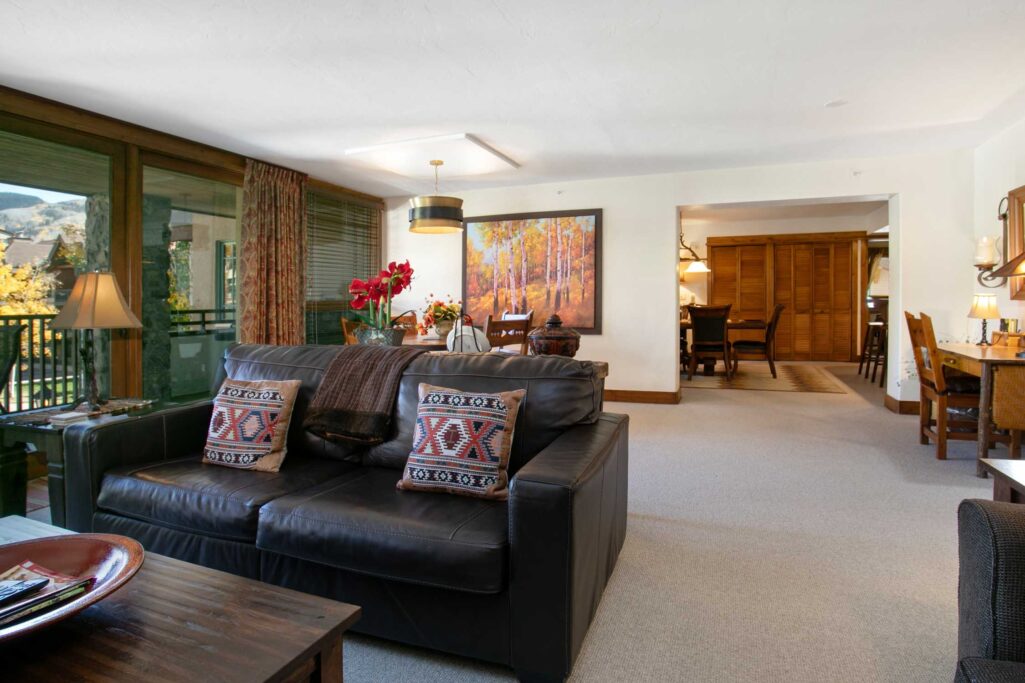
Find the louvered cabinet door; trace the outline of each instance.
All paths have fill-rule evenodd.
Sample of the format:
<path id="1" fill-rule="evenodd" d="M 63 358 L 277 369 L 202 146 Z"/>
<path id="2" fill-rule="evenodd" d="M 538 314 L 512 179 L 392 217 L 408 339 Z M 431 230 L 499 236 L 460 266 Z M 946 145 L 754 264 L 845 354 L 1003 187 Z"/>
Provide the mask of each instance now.
<path id="1" fill-rule="evenodd" d="M 775 245 L 774 251 L 773 284 L 774 300 L 776 304 L 781 304 L 785 307 L 780 317 L 777 327 L 775 340 L 776 358 L 784 360 L 793 359 L 794 350 L 794 272 L 793 268 L 794 260 L 794 245 Z"/>
<path id="2" fill-rule="evenodd" d="M 712 272 L 711 289 L 709 300 L 709 305 L 736 305 L 738 292 L 738 251 L 737 247 L 727 246 L 716 246 L 709 249 L 710 268 Z"/>
<path id="3" fill-rule="evenodd" d="M 750 245 L 737 248 L 738 265 L 737 286 L 737 299 L 731 312 L 731 318 L 737 319 L 760 320 L 767 319 L 767 302 L 769 283 L 768 245 Z M 731 341 L 746 340 L 764 340 L 764 330 L 735 330 L 730 335 Z"/>
<path id="4" fill-rule="evenodd" d="M 793 246 L 793 354 L 792 359 L 805 360 L 811 358 L 812 349 L 813 292 L 813 249 L 811 245 L 805 244 L 798 244 Z"/>
<path id="5" fill-rule="evenodd" d="M 812 256 L 812 300 L 811 349 L 810 356 L 812 360 L 830 360 L 832 356 L 832 253 L 832 244 L 814 245 Z"/>
<path id="6" fill-rule="evenodd" d="M 854 276 L 856 264 L 856 255 L 853 242 L 833 243 L 832 268 L 832 321 L 831 338 L 832 346 L 830 360 L 839 361 L 849 361 L 853 359 L 855 307 L 857 303 L 855 293 Z"/>

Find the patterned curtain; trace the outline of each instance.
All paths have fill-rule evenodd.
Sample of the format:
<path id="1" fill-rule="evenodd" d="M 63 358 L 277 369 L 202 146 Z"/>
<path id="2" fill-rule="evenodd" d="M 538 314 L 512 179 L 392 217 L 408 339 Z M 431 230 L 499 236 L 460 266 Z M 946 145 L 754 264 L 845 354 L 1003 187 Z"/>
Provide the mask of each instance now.
<path id="1" fill-rule="evenodd" d="M 239 274 L 239 321 L 241 342 L 283 345 L 303 344 L 305 340 L 305 320 L 304 316 L 306 255 L 306 175 L 253 160 L 248 160 L 244 179 Z"/>

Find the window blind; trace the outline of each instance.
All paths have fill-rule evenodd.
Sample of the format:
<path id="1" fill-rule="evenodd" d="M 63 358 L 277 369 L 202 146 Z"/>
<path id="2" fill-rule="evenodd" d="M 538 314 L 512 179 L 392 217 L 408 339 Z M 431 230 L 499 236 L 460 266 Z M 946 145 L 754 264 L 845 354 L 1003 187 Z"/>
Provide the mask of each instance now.
<path id="1" fill-rule="evenodd" d="M 307 265 L 306 288 L 307 310 L 307 343 L 343 343 L 340 325 L 341 314 L 348 309 L 348 285 L 354 277 L 364 279 L 376 274 L 380 267 L 381 223 L 381 210 L 313 189 L 307 195 Z"/>

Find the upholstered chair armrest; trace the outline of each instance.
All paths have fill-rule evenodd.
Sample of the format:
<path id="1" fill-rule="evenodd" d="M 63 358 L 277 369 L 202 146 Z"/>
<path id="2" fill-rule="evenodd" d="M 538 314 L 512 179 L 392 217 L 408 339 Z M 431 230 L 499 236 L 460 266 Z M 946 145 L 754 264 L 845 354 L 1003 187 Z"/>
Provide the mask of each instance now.
<path id="1" fill-rule="evenodd" d="M 960 567 L 958 594 L 959 628 L 958 659 L 979 658 L 1025 662 L 1025 506 L 981 500 L 965 500 L 960 504 L 958 512 L 959 560 Z"/>
<path id="2" fill-rule="evenodd" d="M 200 452 L 204 446 L 212 409 L 210 400 L 163 410 L 140 416 L 126 416 L 70 425 L 64 433 L 67 528 L 81 532 L 91 531 L 93 515 L 104 472 L 114 467 L 173 459 Z"/>
<path id="3" fill-rule="evenodd" d="M 569 674 L 624 541 L 626 530 L 628 463 L 628 416 L 602 413 L 596 423 L 572 426 L 519 470 L 511 481 L 509 501 L 510 599 L 512 614 L 511 660 L 520 680 L 561 681 Z"/>

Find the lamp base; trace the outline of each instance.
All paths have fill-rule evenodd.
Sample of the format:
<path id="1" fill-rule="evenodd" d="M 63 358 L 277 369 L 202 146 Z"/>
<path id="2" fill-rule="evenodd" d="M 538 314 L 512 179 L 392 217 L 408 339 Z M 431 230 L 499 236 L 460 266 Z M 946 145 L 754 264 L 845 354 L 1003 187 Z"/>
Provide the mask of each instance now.
<path id="1" fill-rule="evenodd" d="M 977 343 L 976 345 L 982 347 L 988 347 L 992 345 L 989 342 L 984 339 L 983 340 Z"/>

